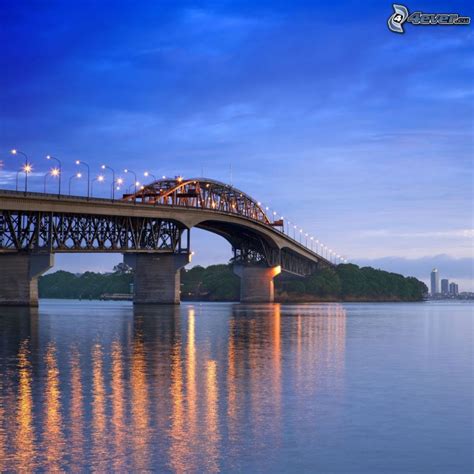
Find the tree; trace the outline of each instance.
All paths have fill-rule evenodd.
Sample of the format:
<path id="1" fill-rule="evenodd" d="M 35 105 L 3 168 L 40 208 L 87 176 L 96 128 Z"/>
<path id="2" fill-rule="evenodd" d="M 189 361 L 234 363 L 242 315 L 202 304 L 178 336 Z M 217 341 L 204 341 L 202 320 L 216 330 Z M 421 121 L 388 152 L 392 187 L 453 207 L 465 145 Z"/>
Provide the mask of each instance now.
<path id="1" fill-rule="evenodd" d="M 114 266 L 113 271 L 114 273 L 123 274 L 129 274 L 133 272 L 133 268 L 128 265 L 122 262 Z"/>
<path id="2" fill-rule="evenodd" d="M 341 282 L 337 273 L 332 268 L 322 268 L 307 279 L 306 288 L 309 293 L 316 296 L 320 296 L 324 297 L 331 296 L 335 298 L 339 296 L 341 289 Z"/>

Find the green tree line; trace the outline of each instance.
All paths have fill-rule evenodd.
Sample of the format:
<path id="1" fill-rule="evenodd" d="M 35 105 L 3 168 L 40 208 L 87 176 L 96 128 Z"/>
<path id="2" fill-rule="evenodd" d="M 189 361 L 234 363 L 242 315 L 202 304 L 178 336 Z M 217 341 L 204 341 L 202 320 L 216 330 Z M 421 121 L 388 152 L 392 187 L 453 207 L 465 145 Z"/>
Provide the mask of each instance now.
<path id="1" fill-rule="evenodd" d="M 125 294 L 130 293 L 130 286 L 133 281 L 133 274 L 130 272 L 124 272 L 119 270 L 109 274 L 105 274 L 90 272 L 86 272 L 79 275 L 64 271 L 60 271 L 42 276 L 39 280 L 39 294 L 40 298 L 66 299 L 101 299 L 104 294 Z"/>
<path id="2" fill-rule="evenodd" d="M 361 268 L 353 264 L 342 264 L 332 268 L 321 268 L 310 277 L 289 279 L 280 276 L 275 279 L 276 296 L 283 301 L 339 300 L 354 301 L 420 301 L 428 291 L 425 284 L 415 278 L 368 267 Z M 113 273 L 105 274 L 89 272 L 78 275 L 63 271 L 59 271 L 41 277 L 39 283 L 40 298 L 100 299 L 104 294 L 121 293 L 129 293 L 133 279 L 133 273 L 123 265 L 117 265 Z M 240 279 L 232 272 L 232 265 L 212 265 L 206 268 L 199 266 L 181 272 L 181 295 L 183 300 L 238 301 L 240 289 Z"/>

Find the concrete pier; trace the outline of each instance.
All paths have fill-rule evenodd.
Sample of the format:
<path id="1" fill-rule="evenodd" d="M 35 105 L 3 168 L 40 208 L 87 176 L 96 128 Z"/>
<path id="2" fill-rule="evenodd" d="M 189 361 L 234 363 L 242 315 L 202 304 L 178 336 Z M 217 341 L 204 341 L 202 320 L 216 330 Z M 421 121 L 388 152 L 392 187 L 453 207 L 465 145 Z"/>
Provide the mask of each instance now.
<path id="1" fill-rule="evenodd" d="M 274 300 L 274 285 L 273 278 L 282 272 L 280 266 L 270 267 L 234 265 L 234 273 L 239 276 L 241 280 L 240 299 L 241 303 L 272 303 Z"/>
<path id="2" fill-rule="evenodd" d="M 5 306 L 38 306 L 38 277 L 52 267 L 54 262 L 54 256 L 51 254 L 40 254 L 40 255 L 24 253 L 0 254 L 0 305 Z"/>
<path id="3" fill-rule="evenodd" d="M 124 262 L 135 270 L 134 280 L 134 304 L 180 304 L 180 271 L 190 260 L 190 254 L 178 254 L 136 253 L 124 254 Z"/>

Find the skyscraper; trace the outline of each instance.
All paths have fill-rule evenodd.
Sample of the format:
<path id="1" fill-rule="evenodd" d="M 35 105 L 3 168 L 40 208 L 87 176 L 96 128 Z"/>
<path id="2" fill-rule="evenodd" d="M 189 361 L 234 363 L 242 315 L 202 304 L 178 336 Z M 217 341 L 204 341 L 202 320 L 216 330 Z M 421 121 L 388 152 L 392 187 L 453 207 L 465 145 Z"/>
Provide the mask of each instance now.
<path id="1" fill-rule="evenodd" d="M 444 296 L 445 295 L 449 294 L 449 280 L 447 279 L 441 279 L 441 292 Z"/>
<path id="2" fill-rule="evenodd" d="M 449 292 L 450 294 L 455 296 L 459 294 L 458 285 L 456 283 L 452 282 L 449 286 Z"/>
<path id="3" fill-rule="evenodd" d="M 440 290 L 439 283 L 439 278 L 438 269 L 434 268 L 431 273 L 431 295 L 439 294 Z"/>

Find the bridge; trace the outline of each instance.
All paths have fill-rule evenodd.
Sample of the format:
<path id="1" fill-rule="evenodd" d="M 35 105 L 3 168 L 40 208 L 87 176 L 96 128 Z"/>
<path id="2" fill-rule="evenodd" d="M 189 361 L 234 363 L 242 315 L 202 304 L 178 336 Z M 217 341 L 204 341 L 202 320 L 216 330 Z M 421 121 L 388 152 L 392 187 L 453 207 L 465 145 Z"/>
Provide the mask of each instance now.
<path id="1" fill-rule="evenodd" d="M 177 304 L 180 300 L 180 270 L 191 260 L 190 239 L 192 228 L 199 228 L 221 236 L 229 242 L 233 250 L 232 260 L 234 272 L 241 278 L 241 302 L 272 302 L 274 298 L 273 278 L 281 273 L 301 277 L 311 275 L 320 265 L 331 266 L 333 263 L 286 233 L 283 220 L 272 221 L 259 202 L 232 186 L 214 180 L 202 178 L 185 179 L 179 177 L 154 181 L 136 192 L 124 195 L 119 200 L 0 190 L 0 305 L 38 305 L 38 277 L 53 266 L 55 253 L 123 253 L 125 262 L 134 269 L 134 304 Z"/>

